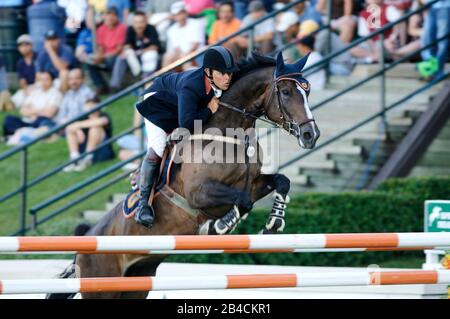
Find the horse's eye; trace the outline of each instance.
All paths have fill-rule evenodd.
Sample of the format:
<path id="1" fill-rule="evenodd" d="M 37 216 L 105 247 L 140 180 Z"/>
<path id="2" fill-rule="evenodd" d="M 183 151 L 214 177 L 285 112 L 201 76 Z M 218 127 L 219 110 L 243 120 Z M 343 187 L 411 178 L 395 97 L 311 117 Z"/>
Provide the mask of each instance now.
<path id="1" fill-rule="evenodd" d="M 289 95 L 289 90 L 287 89 L 283 89 L 282 92 L 283 95 Z"/>

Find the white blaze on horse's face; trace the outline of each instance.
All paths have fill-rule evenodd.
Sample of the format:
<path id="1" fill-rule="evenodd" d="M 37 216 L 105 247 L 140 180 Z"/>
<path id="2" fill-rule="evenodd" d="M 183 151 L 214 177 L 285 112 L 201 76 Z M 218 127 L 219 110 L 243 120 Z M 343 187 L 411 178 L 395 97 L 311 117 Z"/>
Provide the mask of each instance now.
<path id="1" fill-rule="evenodd" d="M 303 125 L 302 123 L 298 128 L 298 133 L 297 138 L 299 145 L 303 148 L 310 149 L 314 148 L 316 142 L 320 135 L 320 132 L 314 120 L 314 117 L 311 111 L 308 101 L 307 95 L 305 90 L 298 84 L 296 84 L 296 88 L 300 93 L 303 98 L 303 102 L 306 118 Z"/>
<path id="2" fill-rule="evenodd" d="M 306 114 L 307 120 L 313 120 L 314 118 L 309 106 L 307 96 L 305 90 L 298 84 L 296 84 L 296 87 L 297 89 L 301 94 L 303 98 L 304 106 Z"/>

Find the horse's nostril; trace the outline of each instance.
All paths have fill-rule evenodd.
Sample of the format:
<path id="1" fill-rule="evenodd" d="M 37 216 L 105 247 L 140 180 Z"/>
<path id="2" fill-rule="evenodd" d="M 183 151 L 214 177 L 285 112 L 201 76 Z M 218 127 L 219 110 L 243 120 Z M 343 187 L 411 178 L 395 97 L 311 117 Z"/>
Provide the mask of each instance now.
<path id="1" fill-rule="evenodd" d="M 312 134 L 309 132 L 305 132 L 304 134 L 303 132 L 303 136 L 304 140 L 310 140 L 312 138 Z"/>

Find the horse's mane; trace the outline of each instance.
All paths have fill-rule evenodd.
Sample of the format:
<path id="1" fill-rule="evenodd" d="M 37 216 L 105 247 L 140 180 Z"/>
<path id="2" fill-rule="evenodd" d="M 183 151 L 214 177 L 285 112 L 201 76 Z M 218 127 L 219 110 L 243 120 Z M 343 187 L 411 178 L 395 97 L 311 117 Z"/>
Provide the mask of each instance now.
<path id="1" fill-rule="evenodd" d="M 234 82 L 240 79 L 253 71 L 263 68 L 277 65 L 276 64 L 276 60 L 273 58 L 259 53 L 255 51 L 253 51 L 250 57 L 246 58 L 241 58 L 237 63 L 240 70 L 233 75 L 233 80 Z"/>

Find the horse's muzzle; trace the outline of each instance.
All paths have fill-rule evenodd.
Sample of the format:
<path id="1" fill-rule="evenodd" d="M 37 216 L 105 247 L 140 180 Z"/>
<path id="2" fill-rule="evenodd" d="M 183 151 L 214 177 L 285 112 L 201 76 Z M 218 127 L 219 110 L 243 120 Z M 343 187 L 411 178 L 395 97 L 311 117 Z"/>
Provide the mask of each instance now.
<path id="1" fill-rule="evenodd" d="M 314 120 L 309 122 L 299 127 L 299 134 L 297 134 L 297 139 L 300 146 L 301 147 L 307 149 L 311 149 L 315 147 L 316 142 L 320 136 L 320 131 Z"/>

